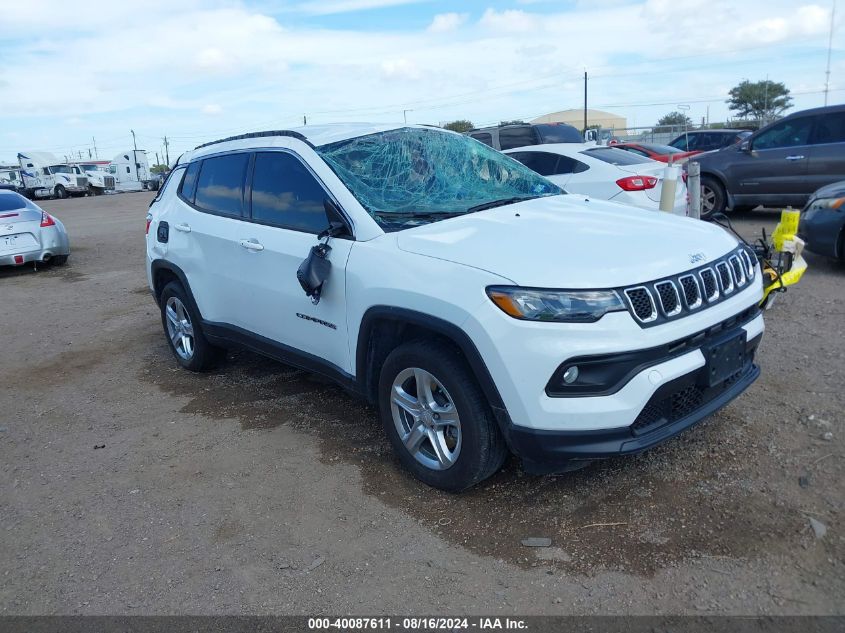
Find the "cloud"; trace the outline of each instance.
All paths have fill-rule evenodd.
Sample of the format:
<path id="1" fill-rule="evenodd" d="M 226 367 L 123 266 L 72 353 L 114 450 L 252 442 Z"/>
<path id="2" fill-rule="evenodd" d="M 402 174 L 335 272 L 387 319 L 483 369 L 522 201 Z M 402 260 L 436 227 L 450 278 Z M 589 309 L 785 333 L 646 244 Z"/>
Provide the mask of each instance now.
<path id="1" fill-rule="evenodd" d="M 456 30 L 466 22 L 469 16 L 467 13 L 458 13 L 453 12 L 435 15 L 427 30 L 433 33 L 442 33 Z"/>
<path id="2" fill-rule="evenodd" d="M 206 115 L 218 115 L 222 113 L 223 109 L 219 104 L 206 104 L 201 107 L 201 112 Z"/>
<path id="3" fill-rule="evenodd" d="M 405 79 L 416 80 L 420 78 L 421 74 L 420 69 L 412 62 L 404 58 L 400 58 L 395 60 L 390 60 L 384 61 L 381 65 L 383 76 L 389 79 Z"/>
<path id="4" fill-rule="evenodd" d="M 392 7 L 431 1 L 429 0 L 314 0 L 297 5 L 296 10 L 313 15 L 324 15 L 346 13 Z"/>
<path id="5" fill-rule="evenodd" d="M 493 9 L 487 9 L 480 20 L 480 24 L 484 27 L 494 30 L 513 33 L 527 32 L 536 29 L 540 18 L 539 16 L 520 10 L 505 10 L 500 12 Z"/>

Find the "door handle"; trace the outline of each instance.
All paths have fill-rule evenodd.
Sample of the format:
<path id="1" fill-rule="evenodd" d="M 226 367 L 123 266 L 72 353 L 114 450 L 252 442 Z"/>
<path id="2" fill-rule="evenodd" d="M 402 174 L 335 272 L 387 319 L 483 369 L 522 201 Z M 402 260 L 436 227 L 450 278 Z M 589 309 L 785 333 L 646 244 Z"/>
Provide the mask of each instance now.
<path id="1" fill-rule="evenodd" d="M 182 223 L 184 224 L 180 224 L 174 225 L 174 228 L 180 232 L 189 233 L 191 232 L 191 228 L 189 225 Z"/>
<path id="2" fill-rule="evenodd" d="M 793 156 L 788 156 L 784 159 L 790 161 L 794 161 L 801 160 L 805 158 L 803 155 L 791 155 Z"/>
<path id="3" fill-rule="evenodd" d="M 257 241 L 249 240 L 244 240 L 239 241 L 240 246 L 248 250 L 252 251 L 259 252 L 264 250 L 264 246 Z"/>

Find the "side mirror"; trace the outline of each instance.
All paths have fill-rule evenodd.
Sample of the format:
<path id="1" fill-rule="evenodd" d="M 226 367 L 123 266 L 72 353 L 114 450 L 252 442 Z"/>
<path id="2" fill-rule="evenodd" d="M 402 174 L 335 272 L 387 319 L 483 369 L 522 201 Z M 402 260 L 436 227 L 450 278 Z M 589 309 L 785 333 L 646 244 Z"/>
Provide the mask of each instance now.
<path id="1" fill-rule="evenodd" d="M 747 153 L 751 153 L 751 146 L 750 141 L 746 140 L 742 141 L 739 145 L 739 151 Z"/>

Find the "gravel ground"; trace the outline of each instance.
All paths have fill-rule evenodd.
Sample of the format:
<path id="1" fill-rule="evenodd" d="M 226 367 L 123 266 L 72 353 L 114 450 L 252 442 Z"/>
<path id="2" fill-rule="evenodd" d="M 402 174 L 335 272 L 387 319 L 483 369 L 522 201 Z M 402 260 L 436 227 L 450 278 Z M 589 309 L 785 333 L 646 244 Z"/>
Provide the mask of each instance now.
<path id="1" fill-rule="evenodd" d="M 806 278 L 767 313 L 767 332 L 758 358 L 764 374 L 739 400 L 674 441 L 640 456 L 606 461 L 562 477 L 526 476 L 515 463 L 468 493 L 450 496 L 412 481 L 392 456 L 373 411 L 321 379 L 247 353 L 232 354 L 217 370 L 198 376 L 178 369 L 166 346 L 157 309 L 146 288 L 143 260 L 144 215 L 151 193 L 44 202 L 43 207 L 63 220 L 71 235 L 73 254 L 64 268 L 0 270 L 0 531 L 0 614 L 306 614 L 310 613 L 543 614 L 845 614 L 845 532 L 843 528 L 845 321 L 845 266 L 809 254 Z M 758 211 L 735 218 L 736 229 L 750 237 L 775 226 L 777 213 Z M 551 547 L 527 548 L 520 541 L 529 537 L 551 538 Z"/>

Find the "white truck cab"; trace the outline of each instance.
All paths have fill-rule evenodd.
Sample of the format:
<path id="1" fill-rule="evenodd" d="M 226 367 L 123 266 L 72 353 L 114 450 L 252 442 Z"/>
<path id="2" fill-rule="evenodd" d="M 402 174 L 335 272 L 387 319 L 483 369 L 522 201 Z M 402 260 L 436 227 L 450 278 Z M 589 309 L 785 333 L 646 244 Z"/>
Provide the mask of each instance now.
<path id="1" fill-rule="evenodd" d="M 755 258 L 733 235 L 708 223 L 564 193 L 559 187 L 518 162 L 469 137 L 432 127 L 349 124 L 247 134 L 204 145 L 180 157 L 147 216 L 146 263 L 149 286 L 160 308 L 163 333 L 179 365 L 200 372 L 219 359 L 221 348 L 246 348 L 329 377 L 376 406 L 389 439 L 403 464 L 420 480 L 442 489 L 463 490 L 496 472 L 510 451 L 519 457 L 527 471 L 542 473 L 567 471 L 601 458 L 644 451 L 687 429 L 740 395 L 760 374 L 753 360 L 765 326 L 758 305 L 762 295 L 762 276 Z"/>
<path id="2" fill-rule="evenodd" d="M 59 161 L 53 154 L 46 152 L 29 151 L 17 153 L 26 196 L 32 198 L 53 197 L 60 198 L 65 198 L 71 195 L 84 195 L 88 190 L 88 178 L 78 170 L 74 171 L 73 166 Z"/>
<path id="3" fill-rule="evenodd" d="M 127 150 L 115 156 L 109 167 L 109 172 L 115 179 L 115 190 L 124 192 L 139 191 L 150 188 L 151 177 L 146 152 L 142 150 Z"/>
<path id="4" fill-rule="evenodd" d="M 100 165 L 95 163 L 77 163 L 72 166 L 75 174 L 87 177 L 88 181 L 88 193 L 92 195 L 101 195 L 106 192 L 115 190 L 116 178 Z"/>

